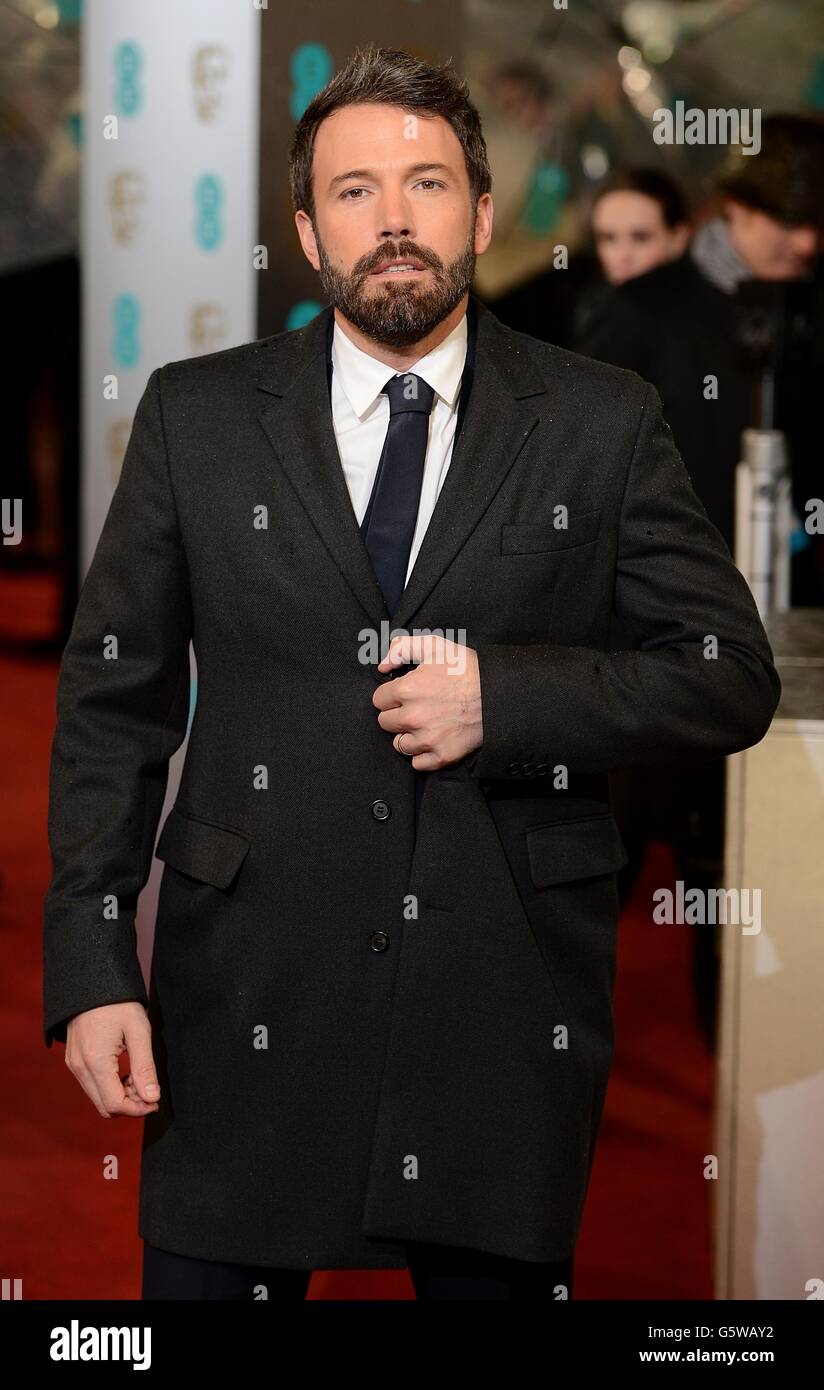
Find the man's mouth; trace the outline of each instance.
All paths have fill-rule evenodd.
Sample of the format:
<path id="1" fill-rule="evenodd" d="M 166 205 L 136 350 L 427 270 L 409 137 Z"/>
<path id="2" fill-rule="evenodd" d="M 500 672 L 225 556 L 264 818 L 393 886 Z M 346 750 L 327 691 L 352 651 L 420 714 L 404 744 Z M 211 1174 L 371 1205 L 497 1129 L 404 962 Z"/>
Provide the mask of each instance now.
<path id="1" fill-rule="evenodd" d="M 370 274 L 374 275 L 397 275 L 421 273 L 428 268 L 421 262 L 415 258 L 407 260 L 399 260 L 385 261 Z"/>

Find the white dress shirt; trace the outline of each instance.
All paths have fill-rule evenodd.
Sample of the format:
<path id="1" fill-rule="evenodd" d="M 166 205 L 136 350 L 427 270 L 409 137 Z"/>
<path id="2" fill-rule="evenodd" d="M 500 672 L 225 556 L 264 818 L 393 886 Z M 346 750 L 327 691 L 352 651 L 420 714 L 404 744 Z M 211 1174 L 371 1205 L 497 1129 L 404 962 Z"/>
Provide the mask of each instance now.
<path id="1" fill-rule="evenodd" d="M 341 328 L 336 319 L 333 332 L 331 402 L 334 431 L 351 501 L 359 526 L 367 510 L 390 418 L 389 399 L 381 391 L 395 370 L 361 350 Z M 449 335 L 436 347 L 407 369 L 429 383 L 435 394 L 429 421 L 429 431 L 419 507 L 406 576 L 407 583 L 449 467 L 457 420 L 458 401 L 467 348 L 467 319 L 465 314 Z"/>

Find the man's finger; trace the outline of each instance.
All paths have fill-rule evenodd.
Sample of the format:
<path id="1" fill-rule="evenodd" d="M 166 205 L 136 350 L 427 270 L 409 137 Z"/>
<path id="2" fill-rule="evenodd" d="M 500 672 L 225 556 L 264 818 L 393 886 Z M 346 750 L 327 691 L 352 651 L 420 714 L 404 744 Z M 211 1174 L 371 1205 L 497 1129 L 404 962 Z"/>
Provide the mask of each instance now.
<path id="1" fill-rule="evenodd" d="M 159 1100 L 160 1090 L 151 1047 L 151 1028 L 146 1018 L 145 1022 L 130 1024 L 124 1031 L 124 1038 L 129 1059 L 130 1073 L 140 1098 L 149 1104 L 154 1104 Z"/>
<path id="2" fill-rule="evenodd" d="M 378 715 L 378 722 L 381 728 L 388 732 L 395 734 L 408 729 L 411 735 L 413 731 L 410 727 L 410 720 L 408 714 L 403 706 L 396 706 L 381 710 Z M 413 734 L 418 735 L 420 730 L 415 730 Z"/>
<path id="3" fill-rule="evenodd" d="M 423 635 L 399 634 L 391 640 L 387 653 L 376 669 L 384 671 L 413 662 L 418 663 L 423 659 L 424 647 L 424 639 Z"/>
<path id="4" fill-rule="evenodd" d="M 116 1055 L 96 1058 L 88 1063 L 88 1068 L 99 1097 L 98 1111 L 106 1117 L 124 1114 L 132 1116 L 147 1114 L 150 1109 L 156 1108 L 156 1104 L 148 1104 L 138 1097 L 134 1098 L 125 1091 L 123 1080 L 119 1073 Z"/>

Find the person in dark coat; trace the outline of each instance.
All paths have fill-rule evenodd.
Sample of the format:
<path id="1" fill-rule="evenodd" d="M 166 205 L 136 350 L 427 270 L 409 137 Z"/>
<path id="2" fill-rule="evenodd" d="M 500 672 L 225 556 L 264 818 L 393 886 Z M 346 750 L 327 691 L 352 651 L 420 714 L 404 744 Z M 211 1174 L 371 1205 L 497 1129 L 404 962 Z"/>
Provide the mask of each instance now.
<path id="1" fill-rule="evenodd" d="M 627 857 L 608 799 L 611 769 L 717 757 L 760 741 L 770 725 L 782 688 L 752 595 L 693 491 L 653 389 L 636 376 L 510 331 L 470 293 L 475 260 L 492 240 L 491 182 L 479 117 L 457 75 L 392 49 L 359 51 L 309 105 L 295 128 L 290 173 L 298 236 L 331 304 L 302 329 L 152 370 L 61 664 L 48 826 L 53 865 L 44 918 L 44 1037 L 65 1042 L 67 1063 L 101 1114 L 144 1118 L 139 1229 L 145 1243 L 144 1297 L 251 1298 L 259 1281 L 276 1297 L 301 1298 L 313 1268 L 410 1268 L 419 1297 L 567 1297 L 612 1057 L 618 871 Z M 133 921 L 158 831 L 162 878 L 148 991 L 138 962 Z M 160 826 L 169 759 L 188 734 L 190 641 L 197 659 L 197 696 L 177 798 Z M 625 651 L 608 647 L 613 614 L 629 636 Z M 718 637 L 718 660 L 704 658 L 706 633 Z"/>
<path id="2" fill-rule="evenodd" d="M 681 188 L 662 171 L 640 167 L 616 171 L 600 190 L 592 208 L 592 232 L 603 275 L 578 301 L 574 343 L 582 353 L 635 371 L 655 386 L 690 480 L 709 517 L 734 553 L 735 479 L 742 431 L 747 423 L 752 388 L 736 357 L 733 301 L 702 274 L 689 254 L 690 214 Z M 634 886 L 650 838 L 667 839 L 675 849 L 677 876 L 690 888 L 706 891 L 722 883 L 725 839 L 725 765 L 723 759 L 660 773 L 656 768 L 614 773 L 611 779 L 613 802 L 630 859 L 618 877 L 621 902 L 626 902 Z M 715 1044 L 718 970 L 712 929 L 695 928 L 694 977 L 697 1013 L 710 1046 Z"/>
<path id="3" fill-rule="evenodd" d="M 792 280 L 812 269 L 824 226 L 824 126 L 805 117 L 771 116 L 763 122 L 761 152 L 732 153 L 717 178 L 722 213 L 701 227 L 688 249 L 690 214 L 681 190 L 664 172 L 642 168 L 619 170 L 600 189 L 592 210 L 593 235 L 603 272 L 601 282 L 581 298 L 576 313 L 575 347 L 588 355 L 634 370 L 655 386 L 696 493 L 733 554 L 735 550 L 735 481 L 744 428 L 754 423 L 755 378 L 745 365 L 737 340 L 735 291 L 748 278 Z M 622 901 L 629 896 L 650 835 L 669 838 L 676 847 L 679 877 L 689 886 L 706 890 L 721 884 L 724 859 L 726 791 L 723 759 L 661 777 L 656 772 L 614 774 L 611 788 L 630 859 L 619 879 Z M 813 415 L 815 369 L 811 361 L 778 373 L 779 422 L 789 433 L 798 507 L 811 486 L 803 482 L 817 453 L 818 420 Z M 716 1033 L 717 956 L 710 929 L 697 929 L 695 958 L 699 1013 L 710 1044 Z M 804 580 L 806 555 L 796 565 L 796 578 Z M 801 586 L 793 582 L 793 601 L 798 602 Z"/>
<path id="4" fill-rule="evenodd" d="M 572 346 L 588 355 L 634 370 L 655 386 L 696 492 L 734 554 L 735 550 L 735 469 L 742 456 L 742 432 L 756 421 L 756 375 L 741 352 L 737 292 L 749 281 L 784 283 L 808 280 L 811 323 L 806 350 L 779 361 L 775 375 L 776 426 L 786 433 L 797 516 L 804 520 L 806 500 L 820 493 L 818 384 L 824 359 L 824 265 L 824 119 L 777 113 L 763 119 L 760 151 L 731 150 L 718 173 L 715 185 L 718 213 L 702 223 L 690 240 L 690 212 L 679 185 L 658 169 L 634 168 L 616 171 L 600 188 L 592 210 L 592 232 L 602 273 L 576 299 Z M 824 603 L 824 553 L 820 537 L 806 537 L 793 562 L 792 605 Z"/>
<path id="5" fill-rule="evenodd" d="M 735 468 L 740 456 L 741 431 L 748 422 L 751 388 L 736 358 L 733 302 L 702 274 L 688 252 L 690 225 L 686 201 L 676 183 L 658 170 L 640 168 L 617 172 L 601 189 L 592 210 L 593 233 L 604 279 L 582 296 L 576 312 L 575 348 L 583 354 L 633 370 L 653 384 L 661 397 L 664 413 L 697 494 L 732 551 L 734 547 Z"/>

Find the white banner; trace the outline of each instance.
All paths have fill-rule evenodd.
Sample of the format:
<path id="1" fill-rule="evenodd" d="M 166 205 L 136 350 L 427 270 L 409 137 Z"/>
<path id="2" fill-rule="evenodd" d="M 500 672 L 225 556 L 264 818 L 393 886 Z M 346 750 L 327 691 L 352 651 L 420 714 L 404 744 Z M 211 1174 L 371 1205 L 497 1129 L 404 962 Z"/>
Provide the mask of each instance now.
<path id="1" fill-rule="evenodd" d="M 81 200 L 81 243 L 83 294 L 83 345 L 81 515 L 81 581 L 93 555 L 119 474 L 135 410 L 152 369 L 172 361 L 230 347 L 256 338 L 257 293 L 253 256 L 258 233 L 258 176 L 260 11 L 250 0 L 87 0 L 83 19 L 84 136 Z M 140 903 L 140 923 L 153 923 L 160 866 L 156 860 Z M 164 815 L 176 792 L 185 744 L 172 762 Z M 141 949 L 149 946 L 147 933 L 141 931 Z"/>
<path id="2" fill-rule="evenodd" d="M 256 284 L 252 261 L 257 232 L 260 12 L 249 0 L 90 0 L 85 9 L 83 44 L 85 106 L 82 187 L 83 336 L 82 567 L 87 569 L 116 483 L 134 411 L 152 369 L 166 362 L 231 346 L 256 338 Z M 106 399 L 106 379 L 116 376 L 118 399 Z"/>

